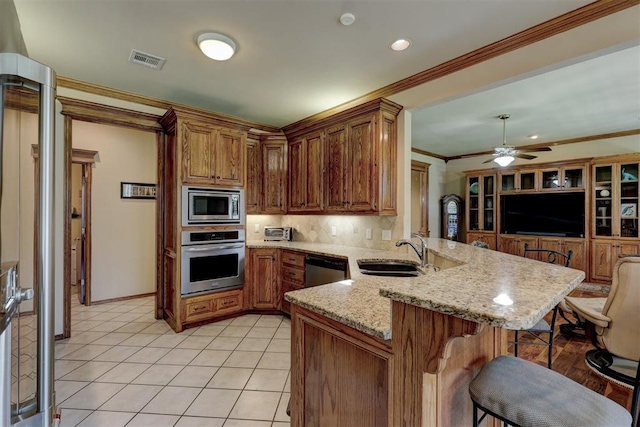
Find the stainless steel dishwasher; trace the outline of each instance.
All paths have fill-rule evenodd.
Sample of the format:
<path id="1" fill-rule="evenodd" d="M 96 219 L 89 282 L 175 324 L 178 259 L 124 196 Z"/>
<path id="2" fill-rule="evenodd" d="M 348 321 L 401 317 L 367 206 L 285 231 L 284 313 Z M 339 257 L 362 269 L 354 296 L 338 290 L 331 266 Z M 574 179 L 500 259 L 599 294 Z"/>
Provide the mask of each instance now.
<path id="1" fill-rule="evenodd" d="M 307 255 L 305 261 L 305 287 L 311 287 L 335 282 L 347 279 L 347 260 L 335 258 L 313 255 Z"/>

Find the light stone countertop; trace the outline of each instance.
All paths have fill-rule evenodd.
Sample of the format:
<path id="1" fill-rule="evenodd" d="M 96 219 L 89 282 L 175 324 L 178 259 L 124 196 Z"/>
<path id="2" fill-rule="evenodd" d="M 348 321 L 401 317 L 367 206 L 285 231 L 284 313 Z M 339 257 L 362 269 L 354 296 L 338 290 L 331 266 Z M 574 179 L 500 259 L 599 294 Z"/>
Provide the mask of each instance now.
<path id="1" fill-rule="evenodd" d="M 367 276 L 361 274 L 357 263 L 358 259 L 391 259 L 419 261 L 412 249 L 395 252 L 336 245 L 299 242 L 276 242 L 248 241 L 245 245 L 249 248 L 276 248 L 296 250 L 348 259 L 350 280 L 290 292 L 285 295 L 286 300 L 377 337 L 385 339 L 391 339 L 391 318 L 390 299 L 399 301 L 492 326 L 510 329 L 528 329 L 536 323 L 584 279 L 584 272 L 442 239 L 429 238 L 429 251 L 460 265 L 438 271 L 427 271 L 423 276 L 406 278 Z M 514 302 L 510 305 L 502 305 L 492 301 L 499 295 L 506 296 Z"/>

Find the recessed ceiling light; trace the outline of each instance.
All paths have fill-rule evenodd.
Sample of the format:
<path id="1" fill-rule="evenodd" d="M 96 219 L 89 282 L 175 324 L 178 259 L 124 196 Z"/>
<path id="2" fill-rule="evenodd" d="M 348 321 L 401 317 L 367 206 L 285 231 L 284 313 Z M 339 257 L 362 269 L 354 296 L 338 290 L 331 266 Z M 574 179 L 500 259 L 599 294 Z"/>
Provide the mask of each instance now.
<path id="1" fill-rule="evenodd" d="M 529 138 L 534 140 L 538 138 L 539 136 L 535 134 L 534 135 L 530 135 Z"/>
<path id="2" fill-rule="evenodd" d="M 411 41 L 406 39 L 399 39 L 397 40 L 391 44 L 391 49 L 395 51 L 402 51 L 406 49 L 411 45 Z"/>
<path id="3" fill-rule="evenodd" d="M 218 61 L 224 61 L 229 59 L 234 55 L 236 48 L 235 42 L 228 37 L 217 33 L 202 33 L 197 38 L 197 44 L 205 56 Z"/>

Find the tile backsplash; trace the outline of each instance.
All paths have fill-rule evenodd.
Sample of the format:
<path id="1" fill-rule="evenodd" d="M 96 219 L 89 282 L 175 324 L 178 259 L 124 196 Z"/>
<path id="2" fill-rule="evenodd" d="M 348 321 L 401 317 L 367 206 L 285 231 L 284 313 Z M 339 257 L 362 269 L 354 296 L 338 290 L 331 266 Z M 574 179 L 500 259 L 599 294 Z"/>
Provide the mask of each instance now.
<path id="1" fill-rule="evenodd" d="M 401 221 L 398 217 L 392 216 L 300 215 L 247 215 L 247 240 L 262 240 L 264 226 L 290 226 L 294 228 L 294 240 L 303 242 L 324 243 L 385 250 L 396 250 L 395 242 L 402 238 L 402 226 Z M 390 240 L 383 240 L 383 231 L 390 231 Z M 367 230 L 371 230 L 371 238 L 367 240 Z"/>

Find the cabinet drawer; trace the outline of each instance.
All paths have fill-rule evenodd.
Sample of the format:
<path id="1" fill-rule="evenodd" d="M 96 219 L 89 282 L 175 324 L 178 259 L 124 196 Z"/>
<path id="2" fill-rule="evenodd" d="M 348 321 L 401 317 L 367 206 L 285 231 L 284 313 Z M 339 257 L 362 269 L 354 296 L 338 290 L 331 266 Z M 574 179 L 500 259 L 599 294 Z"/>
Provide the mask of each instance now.
<path id="1" fill-rule="evenodd" d="M 291 282 L 302 285 L 304 284 L 305 277 L 304 276 L 304 270 L 290 267 L 286 266 L 282 266 L 282 275 L 283 281 Z"/>
<path id="2" fill-rule="evenodd" d="M 211 300 L 194 300 L 196 301 L 186 302 L 184 310 L 184 315 L 185 321 L 197 320 L 203 317 L 208 317 L 212 315 L 215 309 L 213 305 Z"/>
<path id="3" fill-rule="evenodd" d="M 282 263 L 303 268 L 305 267 L 305 254 L 303 253 L 287 251 L 282 251 Z"/>
<path id="4" fill-rule="evenodd" d="M 215 309 L 217 313 L 225 313 L 235 311 L 242 309 L 242 296 L 241 291 L 233 294 L 228 295 L 218 298 L 214 301 L 215 303 Z"/>

